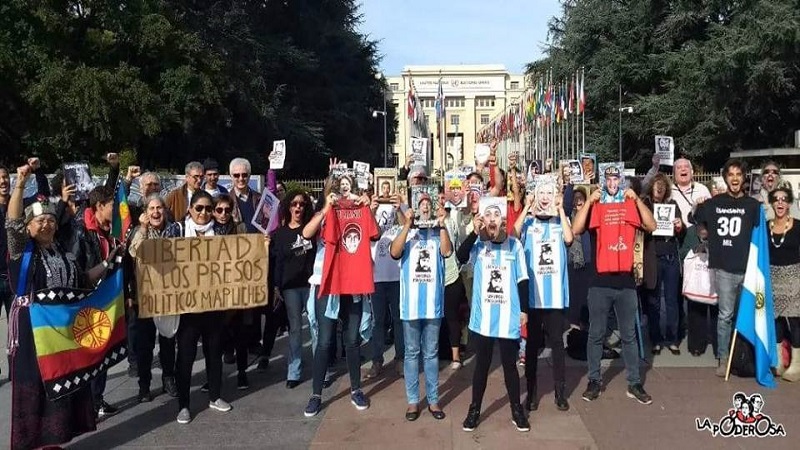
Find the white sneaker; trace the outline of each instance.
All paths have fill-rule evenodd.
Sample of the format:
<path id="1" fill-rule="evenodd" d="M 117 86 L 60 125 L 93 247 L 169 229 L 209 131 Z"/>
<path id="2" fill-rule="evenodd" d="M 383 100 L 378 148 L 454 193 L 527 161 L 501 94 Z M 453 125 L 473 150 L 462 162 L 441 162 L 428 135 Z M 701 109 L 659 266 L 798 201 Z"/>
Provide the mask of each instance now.
<path id="1" fill-rule="evenodd" d="M 191 414 L 188 408 L 184 408 L 179 411 L 179 413 L 177 417 L 177 422 L 180 424 L 186 424 L 190 423 L 192 419 Z"/>
<path id="2" fill-rule="evenodd" d="M 232 406 L 228 403 L 220 398 L 212 402 L 211 400 L 209 403 L 209 407 L 218 411 L 223 412 L 227 412 L 231 410 Z"/>
<path id="3" fill-rule="evenodd" d="M 450 364 L 450 369 L 455 371 L 456 370 L 460 369 L 463 366 L 461 361 L 452 361 L 451 366 Z"/>

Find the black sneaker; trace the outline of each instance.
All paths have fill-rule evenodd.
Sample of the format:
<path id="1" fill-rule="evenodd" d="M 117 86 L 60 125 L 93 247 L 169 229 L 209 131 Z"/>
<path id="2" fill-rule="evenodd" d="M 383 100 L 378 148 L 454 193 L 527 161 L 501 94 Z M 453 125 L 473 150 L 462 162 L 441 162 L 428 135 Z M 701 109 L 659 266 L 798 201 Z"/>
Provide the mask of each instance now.
<path id="1" fill-rule="evenodd" d="M 642 384 L 638 383 L 629 386 L 626 395 L 630 398 L 637 400 L 640 404 L 648 405 L 652 403 L 652 398 L 643 388 Z"/>
<path id="2" fill-rule="evenodd" d="M 320 396 L 316 395 L 312 395 L 310 399 L 304 412 L 304 417 L 314 417 L 320 412 L 321 408 L 322 401 Z"/>
<path id="3" fill-rule="evenodd" d="M 555 403 L 559 411 L 569 411 L 569 405 L 565 391 L 565 383 L 557 383 L 554 388 Z"/>
<path id="4" fill-rule="evenodd" d="M 171 397 L 175 398 L 178 395 L 176 381 L 174 377 L 164 377 L 162 380 L 162 392 L 167 393 Z"/>
<path id="5" fill-rule="evenodd" d="M 243 372 L 238 374 L 237 379 L 237 389 L 240 390 L 245 390 L 249 389 L 249 385 L 248 380 L 246 373 Z"/>
<path id="6" fill-rule="evenodd" d="M 521 404 L 511 404 L 512 416 L 512 422 L 515 426 L 518 431 L 522 432 L 526 432 L 530 431 L 530 424 L 527 418 L 524 410 Z"/>
<path id="7" fill-rule="evenodd" d="M 480 407 L 476 405 L 471 404 L 469 408 L 467 416 L 463 422 L 462 427 L 463 430 L 469 432 L 474 431 L 477 427 L 479 423 L 480 417 Z"/>
<path id="8" fill-rule="evenodd" d="M 150 393 L 149 389 L 140 389 L 138 394 L 137 399 L 139 403 L 146 403 L 151 402 L 153 398 L 151 393 Z"/>
<path id="9" fill-rule="evenodd" d="M 600 381 L 594 381 L 590 380 L 588 384 L 586 389 L 582 395 L 582 397 L 585 401 L 590 402 L 596 400 L 600 396 L 602 387 Z"/>
<path id="10" fill-rule="evenodd" d="M 268 371 L 269 365 L 269 358 L 265 356 L 260 358 L 258 363 L 256 369 L 259 372 L 264 372 Z"/>
<path id="11" fill-rule="evenodd" d="M 118 409 L 109 404 L 103 400 L 97 404 L 97 413 L 98 417 L 106 417 L 114 415 L 118 413 Z"/>

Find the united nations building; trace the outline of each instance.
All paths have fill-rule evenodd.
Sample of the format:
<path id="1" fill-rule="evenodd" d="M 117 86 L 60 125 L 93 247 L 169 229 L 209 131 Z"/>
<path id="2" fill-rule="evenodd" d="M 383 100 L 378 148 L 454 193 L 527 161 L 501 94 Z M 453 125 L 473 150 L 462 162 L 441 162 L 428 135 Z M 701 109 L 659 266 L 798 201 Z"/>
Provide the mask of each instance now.
<path id="1" fill-rule="evenodd" d="M 446 169 L 463 164 L 473 164 L 474 158 L 473 153 L 477 132 L 503 111 L 525 91 L 525 76 L 521 74 L 512 74 L 502 65 L 447 65 L 443 66 L 406 66 L 401 75 L 387 78 L 392 102 L 396 105 L 398 127 L 393 154 L 401 166 L 406 161 L 412 136 L 428 138 L 428 156 L 432 169 L 440 169 L 443 153 Z M 435 105 L 441 79 L 445 115 L 440 132 L 437 132 L 437 116 Z M 408 102 L 411 93 L 417 101 L 418 108 L 409 115 Z M 441 152 L 441 133 L 446 136 L 445 151 Z"/>

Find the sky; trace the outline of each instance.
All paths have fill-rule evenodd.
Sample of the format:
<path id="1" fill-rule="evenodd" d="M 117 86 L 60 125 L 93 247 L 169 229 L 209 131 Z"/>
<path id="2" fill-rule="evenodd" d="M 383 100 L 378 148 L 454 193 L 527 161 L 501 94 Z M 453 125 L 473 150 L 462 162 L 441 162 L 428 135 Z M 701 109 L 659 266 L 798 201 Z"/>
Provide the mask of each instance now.
<path id="1" fill-rule="evenodd" d="M 361 0 L 360 13 L 364 15 L 359 29 L 371 39 L 378 41 L 379 51 L 383 58 L 380 64 L 381 69 L 387 76 L 399 75 L 404 67 L 410 65 L 471 64 L 503 64 L 511 73 L 522 73 L 526 64 L 541 58 L 547 35 L 547 24 L 550 18 L 560 12 L 559 0 Z"/>

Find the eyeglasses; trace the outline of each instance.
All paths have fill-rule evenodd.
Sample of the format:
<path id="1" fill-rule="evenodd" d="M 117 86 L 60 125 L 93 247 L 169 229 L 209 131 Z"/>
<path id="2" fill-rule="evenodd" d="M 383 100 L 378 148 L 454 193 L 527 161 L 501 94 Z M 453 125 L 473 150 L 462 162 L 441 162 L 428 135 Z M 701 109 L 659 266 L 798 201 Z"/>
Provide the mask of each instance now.
<path id="1" fill-rule="evenodd" d="M 195 205 L 193 208 L 195 212 L 200 213 L 204 211 L 207 213 L 211 213 L 213 211 L 213 207 L 210 205 Z"/>
<path id="2" fill-rule="evenodd" d="M 789 202 L 787 197 L 782 196 L 780 197 L 775 197 L 773 201 L 775 203 L 786 203 L 788 204 Z"/>
<path id="3" fill-rule="evenodd" d="M 229 208 L 217 207 L 215 210 L 216 213 L 221 214 L 228 214 L 232 212 L 232 208 L 228 207 Z"/>
<path id="4" fill-rule="evenodd" d="M 768 170 L 764 170 L 763 173 L 765 175 L 769 174 L 778 175 L 779 173 L 780 172 L 776 169 L 766 169 Z"/>
<path id="5" fill-rule="evenodd" d="M 245 178 L 246 178 L 250 175 L 246 173 L 235 173 L 237 174 L 232 174 L 231 176 L 236 179 Z"/>
<path id="6" fill-rule="evenodd" d="M 290 203 L 291 208 L 292 207 L 305 207 L 306 203 L 303 201 L 294 201 Z"/>

